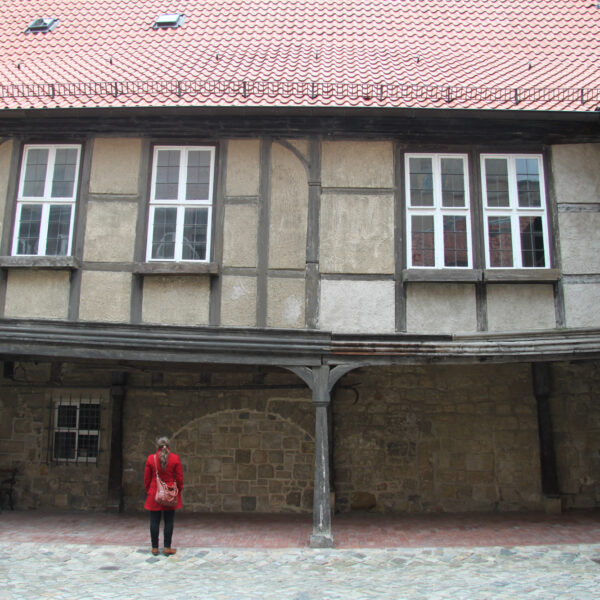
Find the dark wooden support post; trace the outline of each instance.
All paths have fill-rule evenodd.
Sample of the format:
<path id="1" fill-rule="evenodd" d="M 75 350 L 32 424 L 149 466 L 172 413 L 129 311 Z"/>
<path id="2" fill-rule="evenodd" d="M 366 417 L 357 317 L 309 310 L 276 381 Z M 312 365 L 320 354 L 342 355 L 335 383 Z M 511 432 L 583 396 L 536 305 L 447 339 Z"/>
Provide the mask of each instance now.
<path id="1" fill-rule="evenodd" d="M 330 458 L 330 425 L 329 420 L 330 414 L 331 392 L 336 382 L 346 373 L 357 367 L 346 365 L 340 365 L 331 369 L 326 364 L 316 367 L 286 367 L 305 381 L 311 390 L 316 413 L 315 426 L 315 460 L 313 514 L 313 532 L 310 538 L 310 546 L 316 548 L 329 548 L 334 546 L 331 525 L 331 486 L 330 475 L 331 471 Z"/>
<path id="2" fill-rule="evenodd" d="M 533 389 L 537 404 L 538 430 L 540 449 L 542 492 L 547 497 L 558 497 L 560 493 L 556 462 L 552 421 L 549 400 L 551 391 L 550 372 L 550 367 L 548 363 L 532 363 L 532 369 Z"/>
<path id="3" fill-rule="evenodd" d="M 123 471 L 123 411 L 126 392 L 127 374 L 119 372 L 113 374 L 111 390 L 111 403 L 112 407 L 111 416 L 111 437 L 108 480 L 107 509 L 111 511 L 121 512 L 123 508 L 122 479 Z"/>

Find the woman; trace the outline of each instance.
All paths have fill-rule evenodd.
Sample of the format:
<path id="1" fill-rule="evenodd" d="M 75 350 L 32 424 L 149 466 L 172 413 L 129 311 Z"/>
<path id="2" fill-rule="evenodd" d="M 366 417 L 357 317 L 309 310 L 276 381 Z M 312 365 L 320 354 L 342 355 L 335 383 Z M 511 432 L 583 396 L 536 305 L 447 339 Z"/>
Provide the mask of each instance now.
<path id="1" fill-rule="evenodd" d="M 182 507 L 181 493 L 183 486 L 183 478 L 181 462 L 179 456 L 171 452 L 169 439 L 163 436 L 156 440 L 157 452 L 148 456 L 145 466 L 144 480 L 147 496 L 144 508 L 150 511 L 150 531 L 153 556 L 158 554 L 158 548 L 159 528 L 162 514 L 164 521 L 164 548 L 163 553 L 168 556 L 176 554 L 176 549 L 171 547 L 174 522 L 174 510 Z M 176 505 L 171 507 L 164 506 L 156 502 L 155 498 L 157 487 L 156 474 L 158 468 L 158 476 L 167 484 L 171 485 L 176 481 L 179 492 Z"/>

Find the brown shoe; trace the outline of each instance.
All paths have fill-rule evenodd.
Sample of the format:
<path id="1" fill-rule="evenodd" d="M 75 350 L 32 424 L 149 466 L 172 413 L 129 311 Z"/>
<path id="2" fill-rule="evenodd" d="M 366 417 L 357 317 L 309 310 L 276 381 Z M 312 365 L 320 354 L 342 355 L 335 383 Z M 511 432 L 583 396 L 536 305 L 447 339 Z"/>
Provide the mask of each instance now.
<path id="1" fill-rule="evenodd" d="M 152 551 L 151 551 L 153 555 L 158 555 L 159 551 L 158 548 L 152 548 Z"/>
<path id="2" fill-rule="evenodd" d="M 163 551 L 163 554 L 167 556 L 173 555 L 177 553 L 175 552 L 178 551 L 174 548 L 167 548 L 165 547 Z"/>

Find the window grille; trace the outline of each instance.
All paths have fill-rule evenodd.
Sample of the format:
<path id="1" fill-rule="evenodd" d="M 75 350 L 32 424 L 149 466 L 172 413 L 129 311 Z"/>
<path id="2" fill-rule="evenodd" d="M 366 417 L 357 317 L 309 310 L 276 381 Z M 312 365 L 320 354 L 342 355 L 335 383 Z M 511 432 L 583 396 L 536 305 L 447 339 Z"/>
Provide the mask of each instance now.
<path id="1" fill-rule="evenodd" d="M 99 399 L 64 397 L 59 399 L 53 399 L 50 404 L 51 418 L 51 423 L 48 447 L 48 455 L 51 462 L 72 463 L 97 463 L 100 450 L 101 416 L 101 404 Z"/>

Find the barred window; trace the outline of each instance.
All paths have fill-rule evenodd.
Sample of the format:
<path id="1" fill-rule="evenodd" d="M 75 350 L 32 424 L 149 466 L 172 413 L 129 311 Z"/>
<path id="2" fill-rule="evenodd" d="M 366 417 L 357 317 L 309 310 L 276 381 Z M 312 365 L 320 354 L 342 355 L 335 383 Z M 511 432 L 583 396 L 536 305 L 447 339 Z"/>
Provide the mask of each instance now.
<path id="1" fill-rule="evenodd" d="M 99 400 L 83 399 L 69 399 L 58 400 L 54 402 L 54 423 L 52 435 L 52 460 L 57 461 L 84 462 L 96 462 L 99 452 L 101 416 L 101 408 Z"/>

